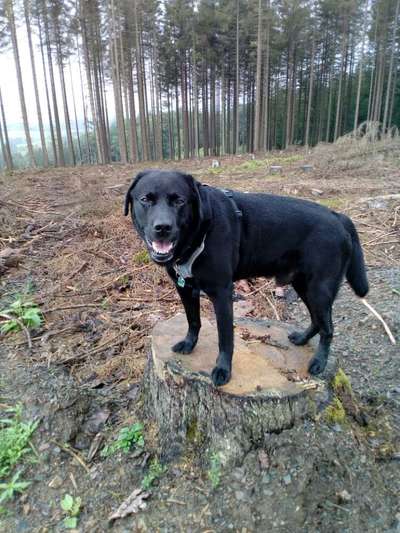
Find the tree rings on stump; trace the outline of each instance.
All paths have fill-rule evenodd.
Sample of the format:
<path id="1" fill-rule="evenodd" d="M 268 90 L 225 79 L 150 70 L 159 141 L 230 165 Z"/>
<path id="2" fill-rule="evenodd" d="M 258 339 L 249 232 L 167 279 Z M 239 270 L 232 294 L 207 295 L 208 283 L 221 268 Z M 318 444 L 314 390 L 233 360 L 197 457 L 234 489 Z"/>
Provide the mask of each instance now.
<path id="1" fill-rule="evenodd" d="M 157 423 L 159 439 L 163 455 L 168 458 L 194 448 L 200 453 L 200 457 L 206 459 L 208 453 L 219 452 L 225 462 L 240 460 L 252 447 L 261 446 L 267 442 L 269 434 L 289 428 L 315 410 L 313 394 L 318 387 L 318 382 L 309 378 L 307 368 L 315 348 L 311 346 L 299 347 L 290 343 L 287 336 L 294 328 L 280 322 L 240 319 L 235 324 L 235 344 L 233 360 L 232 378 L 227 385 L 217 388 L 212 384 L 210 377 L 218 352 L 218 341 L 216 325 L 204 318 L 198 343 L 192 354 L 184 355 L 172 352 L 171 347 L 186 336 L 187 326 L 186 317 L 181 313 L 168 320 L 159 322 L 153 329 L 151 350 L 144 378 L 144 396 L 146 411 Z"/>

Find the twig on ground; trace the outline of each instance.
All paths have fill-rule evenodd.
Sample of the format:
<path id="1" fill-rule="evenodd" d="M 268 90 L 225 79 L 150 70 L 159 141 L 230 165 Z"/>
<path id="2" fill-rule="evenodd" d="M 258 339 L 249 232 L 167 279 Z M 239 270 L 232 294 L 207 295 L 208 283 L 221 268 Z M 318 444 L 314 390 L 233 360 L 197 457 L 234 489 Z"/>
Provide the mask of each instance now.
<path id="1" fill-rule="evenodd" d="M 44 314 L 48 314 L 53 312 L 66 310 L 70 309 L 83 308 L 93 307 L 97 308 L 100 307 L 100 304 L 91 303 L 88 303 L 84 304 L 77 304 L 65 306 L 55 307 L 53 308 L 43 309 L 40 311 Z"/>
<path id="2" fill-rule="evenodd" d="M 276 307 L 268 296 L 266 296 L 266 299 L 273 310 L 276 318 L 279 322 L 281 320 L 278 312 L 276 308 Z"/>
<path id="3" fill-rule="evenodd" d="M 64 451 L 73 457 L 85 470 L 88 474 L 90 474 L 90 470 L 89 468 L 79 454 L 74 451 L 69 447 L 62 444 L 55 440 L 51 441 Z"/>
<path id="4" fill-rule="evenodd" d="M 7 320 L 13 320 L 18 323 L 19 327 L 20 325 L 21 330 L 23 330 L 27 338 L 27 339 L 29 350 L 32 350 L 32 340 L 29 331 L 20 319 L 14 316 L 9 315 L 4 313 L 0 313 L 0 318 L 3 318 Z"/>
<path id="5" fill-rule="evenodd" d="M 396 341 L 392 333 L 387 324 L 379 313 L 363 298 L 361 298 L 362 303 L 368 308 L 371 312 L 382 324 L 392 344 L 395 345 Z"/>

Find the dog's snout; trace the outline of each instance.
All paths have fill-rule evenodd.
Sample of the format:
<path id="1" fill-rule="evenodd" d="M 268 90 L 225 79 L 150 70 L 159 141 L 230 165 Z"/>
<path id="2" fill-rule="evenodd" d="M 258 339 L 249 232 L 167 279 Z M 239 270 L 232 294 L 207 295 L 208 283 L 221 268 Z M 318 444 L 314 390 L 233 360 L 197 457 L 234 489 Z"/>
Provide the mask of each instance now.
<path id="1" fill-rule="evenodd" d="M 154 231 L 158 233 L 159 234 L 166 234 L 170 233 L 172 229 L 172 225 L 168 223 L 162 222 L 164 223 L 157 222 L 159 223 L 156 222 L 153 227 L 154 227 Z"/>

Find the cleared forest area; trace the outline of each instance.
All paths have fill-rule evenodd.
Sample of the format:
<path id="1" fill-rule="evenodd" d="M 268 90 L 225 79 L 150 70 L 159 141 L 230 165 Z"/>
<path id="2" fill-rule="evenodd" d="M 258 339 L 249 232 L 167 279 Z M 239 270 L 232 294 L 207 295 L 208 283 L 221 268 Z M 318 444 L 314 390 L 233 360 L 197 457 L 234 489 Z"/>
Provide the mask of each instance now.
<path id="1" fill-rule="evenodd" d="M 182 310 L 175 290 L 162 269 L 150 262 L 145 249 L 122 214 L 123 195 L 133 175 L 145 165 L 113 165 L 25 171 L 1 178 L 0 227 L 0 253 L 10 247 L 18 250 L 18 262 L 4 268 L 1 280 L 1 309 L 8 308 L 18 295 L 24 295 L 38 305 L 45 322 L 30 334 L 31 350 L 24 332 L 3 335 L 0 348 L 1 412 L 5 417 L 16 396 L 23 402 L 25 418 L 40 421 L 31 439 L 33 450 L 20 465 L 21 479 L 31 483 L 19 497 L 4 503 L 0 523 L 12 532 L 28 526 L 31 531 L 61 530 L 68 515 L 60 503 L 67 493 L 80 500 L 77 524 L 80 531 L 104 531 L 109 517 L 136 488 L 148 506 L 125 518 L 113 519 L 113 530 L 218 531 L 322 531 L 382 531 L 398 525 L 400 411 L 398 346 L 392 346 L 384 331 L 346 286 L 342 289 L 334 311 L 336 333 L 332 348 L 351 384 L 353 392 L 341 424 L 321 414 L 290 430 L 271 436 L 269 447 L 251 450 L 242 463 L 228 469 L 215 457 L 187 456 L 165 465 L 154 428 L 141 409 L 139 388 L 153 324 Z M 352 216 L 364 247 L 371 286 L 369 300 L 382 315 L 398 340 L 400 334 L 399 309 L 400 271 L 399 138 L 390 136 L 376 141 L 346 137 L 332 145 L 319 145 L 309 153 L 303 149 L 270 153 L 266 157 L 232 156 L 220 157 L 220 167 L 212 168 L 212 158 L 182 161 L 178 166 L 205 183 L 247 191 L 264 191 L 307 198 Z M 273 280 L 259 279 L 236 283 L 235 314 L 243 316 L 268 317 L 305 325 L 308 313 L 291 290 L 277 296 Z M 127 455 L 121 450 L 120 430 L 144 421 L 144 426 L 132 433 Z M 354 413 L 354 402 L 369 421 L 361 425 Z M 202 299 L 202 314 L 214 318 L 208 300 Z M 176 167 L 171 162 L 158 165 L 164 168 Z"/>

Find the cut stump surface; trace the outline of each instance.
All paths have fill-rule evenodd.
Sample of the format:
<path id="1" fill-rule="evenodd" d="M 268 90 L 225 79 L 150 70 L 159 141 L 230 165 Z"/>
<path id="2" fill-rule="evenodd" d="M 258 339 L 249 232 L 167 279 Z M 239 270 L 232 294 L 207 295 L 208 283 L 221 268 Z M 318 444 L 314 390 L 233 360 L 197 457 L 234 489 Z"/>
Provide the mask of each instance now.
<path id="1" fill-rule="evenodd" d="M 314 350 L 313 346 L 297 347 L 290 343 L 287 334 L 295 328 L 280 322 L 249 319 L 238 319 L 235 326 L 235 346 L 231 381 L 226 385 L 216 389 L 212 383 L 210 377 L 218 352 L 218 341 L 216 325 L 203 318 L 198 344 L 192 354 L 185 355 L 173 353 L 170 347 L 185 337 L 187 329 L 186 317 L 181 313 L 168 320 L 160 322 L 154 327 L 152 335 L 152 347 L 144 379 L 145 402 L 158 427 L 160 443 L 165 456 L 180 454 L 188 447 L 199 447 L 222 453 L 226 461 L 237 460 L 256 444 L 260 445 L 268 439 L 268 434 L 292 427 L 295 422 L 316 409 L 311 395 L 319 386 L 315 380 L 310 380 L 307 369 Z"/>

